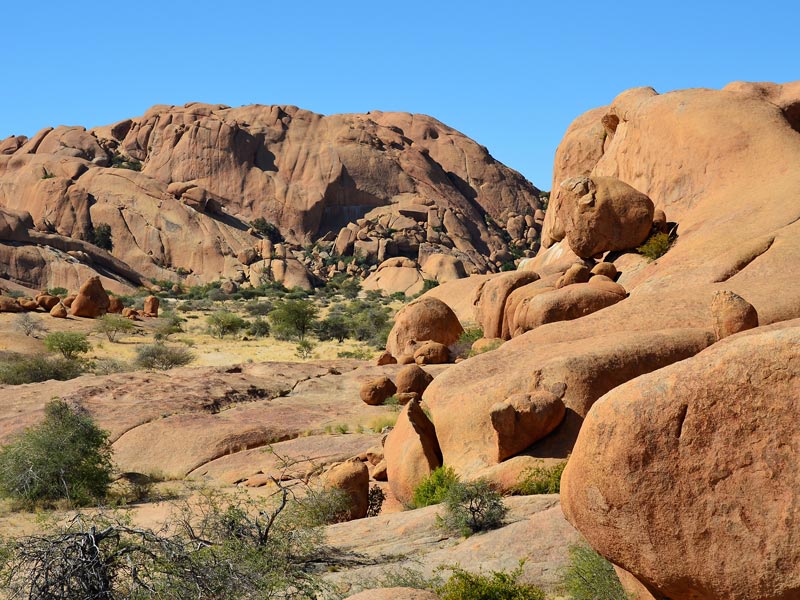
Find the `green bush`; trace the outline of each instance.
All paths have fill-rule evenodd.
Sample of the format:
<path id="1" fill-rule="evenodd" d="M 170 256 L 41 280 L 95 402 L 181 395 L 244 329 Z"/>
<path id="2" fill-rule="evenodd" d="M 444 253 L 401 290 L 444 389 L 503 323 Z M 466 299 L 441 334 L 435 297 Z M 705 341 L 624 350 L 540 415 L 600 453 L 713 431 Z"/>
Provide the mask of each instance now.
<path id="1" fill-rule="evenodd" d="M 46 348 L 52 352 L 60 352 L 64 358 L 70 360 L 74 359 L 80 354 L 88 352 L 91 347 L 85 334 L 72 332 L 54 332 L 46 336 L 43 341 Z"/>
<path id="2" fill-rule="evenodd" d="M 115 342 L 119 335 L 132 332 L 136 327 L 130 319 L 114 314 L 105 314 L 97 320 L 96 330 L 101 333 L 105 334 L 107 338 L 110 342 Z"/>
<path id="3" fill-rule="evenodd" d="M 442 600 L 545 600 L 546 596 L 543 590 L 531 584 L 520 583 L 518 579 L 522 574 L 522 562 L 519 567 L 509 573 L 504 571 L 491 571 L 489 575 L 471 573 L 457 566 L 444 569 L 452 572 L 450 578 L 443 584 L 435 587 L 435 591 Z"/>
<path id="4" fill-rule="evenodd" d="M 643 244 L 637 248 L 637 252 L 652 261 L 657 259 L 665 254 L 668 250 L 672 242 L 669 234 L 659 232 L 651 234 Z"/>
<path id="5" fill-rule="evenodd" d="M 273 224 L 267 221 L 262 217 L 258 217 L 251 222 L 251 227 L 266 237 L 274 243 L 278 243 L 282 241 L 283 237 L 278 228 Z"/>
<path id="6" fill-rule="evenodd" d="M 193 361 L 195 357 L 194 353 L 187 348 L 176 346 L 169 346 L 158 342 L 154 344 L 140 346 L 136 348 L 136 354 L 135 363 L 137 367 L 145 369 L 166 370 L 186 365 Z"/>
<path id="7" fill-rule="evenodd" d="M 457 483 L 451 486 L 444 499 L 445 510 L 443 515 L 438 518 L 438 523 L 444 528 L 452 532 L 465 536 L 497 528 L 503 525 L 508 510 L 504 503 L 501 495 L 486 482 L 480 480 L 475 482 Z"/>
<path id="8" fill-rule="evenodd" d="M 61 287 L 52 287 L 54 288 L 49 288 L 45 291 L 48 295 L 55 296 L 64 297 L 68 295 L 68 289 Z"/>
<path id="9" fill-rule="evenodd" d="M 273 335 L 278 339 L 283 340 L 296 339 L 300 341 L 304 340 L 307 333 L 311 331 L 315 324 L 318 310 L 314 304 L 306 300 L 289 299 L 279 303 L 270 314 L 269 318 L 272 326 Z"/>
<path id="10" fill-rule="evenodd" d="M 250 322 L 247 327 L 247 334 L 253 337 L 267 337 L 270 332 L 269 321 L 260 317 L 258 317 Z"/>
<path id="11" fill-rule="evenodd" d="M 0 493 L 30 506 L 39 502 L 65 499 L 76 505 L 84 505 L 104 496 L 110 484 L 113 470 L 111 460 L 112 452 L 107 433 L 96 426 L 89 415 L 71 408 L 67 403 L 60 400 L 53 400 L 46 405 L 44 420 L 38 425 L 27 429 L 9 444 L 0 449 Z"/>
<path id="12" fill-rule="evenodd" d="M 459 483 L 459 477 L 451 467 L 443 466 L 436 469 L 415 488 L 412 501 L 413 508 L 419 508 L 443 502 L 452 487 Z"/>
<path id="13" fill-rule="evenodd" d="M 182 324 L 185 320 L 174 312 L 168 310 L 162 312 L 159 323 L 154 332 L 154 338 L 157 340 L 166 340 L 173 334 L 182 332 L 183 330 Z"/>
<path id="14" fill-rule="evenodd" d="M 305 360 L 311 357 L 317 345 L 307 339 L 302 339 L 297 345 L 295 349 L 295 353 L 297 357 Z"/>
<path id="15" fill-rule="evenodd" d="M 90 242 L 96 246 L 110 252 L 113 248 L 112 233 L 110 225 L 106 223 L 99 223 L 93 227 L 91 234 Z"/>
<path id="16" fill-rule="evenodd" d="M 570 559 L 563 575 L 562 583 L 564 590 L 572 600 L 628 600 L 628 596 L 622 586 L 611 563 L 606 560 L 587 545 L 573 545 L 569 551 Z"/>
<path id="17" fill-rule="evenodd" d="M 69 359 L 48 357 L 39 355 L 32 356 L 13 355 L 0 362 L 0 383 L 11 385 L 17 385 L 40 382 L 50 380 L 58 380 L 62 381 L 72 379 L 81 375 L 84 371 L 84 367 L 80 362 Z"/>
<path id="18" fill-rule="evenodd" d="M 206 318 L 211 335 L 220 339 L 227 335 L 236 335 L 247 326 L 246 321 L 237 315 L 227 310 L 218 310 Z"/>
<path id="19" fill-rule="evenodd" d="M 266 316 L 272 311 L 273 307 L 272 303 L 268 301 L 259 301 L 257 302 L 251 302 L 245 305 L 244 309 L 249 315 L 254 316 Z"/>
<path id="20" fill-rule="evenodd" d="M 31 336 L 36 337 L 37 333 L 47 333 L 47 328 L 41 320 L 37 317 L 35 317 L 29 313 L 25 312 L 16 316 L 14 320 L 14 325 L 17 330 L 29 337 Z"/>
<path id="21" fill-rule="evenodd" d="M 373 517 L 379 515 L 386 497 L 382 489 L 378 485 L 374 485 L 369 488 L 368 497 L 368 502 L 367 517 Z"/>
<path id="22" fill-rule="evenodd" d="M 483 330 L 479 327 L 471 327 L 464 330 L 456 342 L 453 347 L 453 352 L 456 357 L 466 358 L 470 356 L 471 349 L 474 342 L 483 337 Z"/>
<path id="23" fill-rule="evenodd" d="M 528 468 L 522 473 L 519 481 L 514 491 L 518 494 L 524 495 L 547 494 L 554 494 L 560 492 L 560 484 L 561 476 L 568 462 L 564 461 L 550 466 L 537 466 Z"/>

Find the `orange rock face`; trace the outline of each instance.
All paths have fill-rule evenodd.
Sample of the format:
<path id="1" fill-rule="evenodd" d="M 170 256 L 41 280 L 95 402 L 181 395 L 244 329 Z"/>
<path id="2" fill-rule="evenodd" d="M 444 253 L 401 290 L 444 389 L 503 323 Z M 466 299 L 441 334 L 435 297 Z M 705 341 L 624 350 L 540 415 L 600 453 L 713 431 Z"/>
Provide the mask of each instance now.
<path id="1" fill-rule="evenodd" d="M 323 475 L 323 484 L 327 487 L 341 490 L 350 495 L 351 505 L 349 516 L 351 520 L 366 517 L 368 507 L 369 475 L 368 468 L 363 462 L 357 459 L 352 459 L 333 466 Z"/>
<path id="2" fill-rule="evenodd" d="M 635 576 L 657 597 L 712 599 L 788 599 L 800 596 L 800 548 L 793 537 L 800 526 L 800 471 L 796 468 L 800 440 L 794 409 L 800 390 L 800 319 L 734 335 L 691 358 L 618 387 L 596 402 L 586 419 L 562 480 L 561 501 L 566 516 L 598 551 Z"/>
<path id="3" fill-rule="evenodd" d="M 412 355 L 421 342 L 434 341 L 448 346 L 456 342 L 464 330 L 455 314 L 445 303 L 435 298 L 424 297 L 412 302 L 399 311 L 395 318 L 395 323 L 389 334 L 387 342 L 387 350 L 394 356 L 398 358 L 404 355 Z"/>
<path id="4" fill-rule="evenodd" d="M 100 278 L 95 276 L 88 279 L 81 287 L 70 307 L 70 313 L 74 316 L 90 318 L 95 318 L 101 316 L 107 312 L 110 305 L 109 297 L 102 285 Z"/>

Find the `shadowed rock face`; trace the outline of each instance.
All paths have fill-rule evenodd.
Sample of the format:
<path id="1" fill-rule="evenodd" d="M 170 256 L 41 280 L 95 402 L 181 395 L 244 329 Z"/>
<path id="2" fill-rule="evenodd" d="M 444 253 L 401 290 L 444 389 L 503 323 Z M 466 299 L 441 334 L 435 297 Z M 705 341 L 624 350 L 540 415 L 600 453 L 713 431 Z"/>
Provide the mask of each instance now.
<path id="1" fill-rule="evenodd" d="M 114 256 L 144 278 L 177 279 L 176 270 L 182 268 L 200 282 L 218 279 L 220 275 L 241 282 L 250 279 L 250 264 L 277 276 L 302 268 L 290 253 L 279 265 L 268 265 L 273 256 L 250 256 L 261 238 L 248 231 L 250 222 L 260 217 L 275 225 L 290 244 L 307 244 L 350 223 L 353 240 L 364 252 L 378 251 L 379 240 L 364 236 L 356 241 L 357 221 L 376 208 L 405 207 L 383 226 L 382 256 L 414 251 L 429 238 L 402 235 L 402 228 L 418 225 L 417 232 L 430 225 L 430 239 L 482 271 L 490 267 L 483 257 L 507 247 L 497 232 L 486 227 L 485 214 L 502 223 L 508 214 L 530 215 L 540 208 L 538 190 L 517 173 L 494 160 L 485 148 L 429 116 L 382 112 L 325 116 L 291 106 L 246 106 L 238 108 L 194 103 L 181 107 L 154 106 L 142 116 L 88 131 L 79 127 L 46 128 L 30 139 L 15 136 L 0 142 L 0 208 L 29 211 L 34 229 L 74 240 L 91 240 L 97 223 L 111 225 Z M 6 275 L 35 287 L 65 284 L 58 269 L 35 271 L 32 276 L 12 265 Z M 27 249 L 9 249 L 5 235 L 0 240 L 3 263 L 13 265 L 19 255 L 28 263 L 67 260 L 57 255 L 39 259 Z"/>

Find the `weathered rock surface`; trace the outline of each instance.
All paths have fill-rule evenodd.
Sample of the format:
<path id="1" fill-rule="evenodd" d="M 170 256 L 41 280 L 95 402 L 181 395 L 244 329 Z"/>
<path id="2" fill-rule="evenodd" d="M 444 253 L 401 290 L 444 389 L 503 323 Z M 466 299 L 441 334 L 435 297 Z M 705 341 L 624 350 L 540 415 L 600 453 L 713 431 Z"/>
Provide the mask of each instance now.
<path id="1" fill-rule="evenodd" d="M 800 389 L 800 319 L 731 336 L 692 358 L 624 384 L 601 398 L 589 412 L 562 480 L 562 505 L 568 518 L 602 554 L 634 575 L 658 597 L 705 599 L 788 599 L 800 596 L 800 550 L 793 535 L 800 526 L 800 475 L 796 467 L 800 443 L 794 408 Z"/>
<path id="2" fill-rule="evenodd" d="M 418 401 L 411 401 L 404 406 L 399 415 L 395 426 L 386 438 L 384 449 L 389 484 L 394 495 L 400 502 L 407 503 L 412 500 L 414 490 L 420 482 L 443 463 L 434 426 L 423 411 Z"/>
<path id="3" fill-rule="evenodd" d="M 497 450 L 496 461 L 500 462 L 522 451 L 554 430 L 563 420 L 565 413 L 565 407 L 561 398 L 549 391 L 539 390 L 533 393 L 515 395 L 491 407 L 489 416 L 497 438 Z"/>
<path id="4" fill-rule="evenodd" d="M 420 342 L 433 341 L 438 342 L 448 346 L 456 342 L 464 329 L 453 311 L 443 302 L 434 298 L 422 297 L 410 303 L 398 312 L 395 318 L 395 323 L 389 334 L 387 342 L 387 350 L 397 358 L 403 355 L 413 355 Z"/>
<path id="5" fill-rule="evenodd" d="M 424 392 L 434 378 L 430 373 L 416 364 L 404 365 L 397 373 L 396 380 L 396 390 L 398 394 L 414 393 L 421 397 Z"/>
<path id="6" fill-rule="evenodd" d="M 507 247 L 497 229 L 485 225 L 484 213 L 505 224 L 508 213 L 532 215 L 541 207 L 537 189 L 517 173 L 495 161 L 484 147 L 430 117 L 400 113 L 380 113 L 323 116 L 291 106 L 228 106 L 191 103 L 184 106 L 154 106 L 142 116 L 88 131 L 78 127 L 46 128 L 30 139 L 14 137 L 3 141 L 0 156 L 0 208 L 29 212 L 31 240 L 12 240 L 0 232 L 0 260 L 11 278 L 35 289 L 58 286 L 76 289 L 78 282 L 101 272 L 119 283 L 119 292 L 143 278 L 176 281 L 185 274 L 188 284 L 234 277 L 259 261 L 253 251 L 262 236 L 248 226 L 259 216 L 275 226 L 295 251 L 317 239 L 326 239 L 324 251 L 352 252 L 356 243 L 367 243 L 366 249 L 388 258 L 395 255 L 415 257 L 420 244 L 427 243 L 480 271 L 493 268 L 482 256 Z M 357 239 L 357 231 L 341 232 L 372 211 L 384 211 L 393 218 L 382 225 L 385 235 L 370 241 Z M 309 277 L 309 271 L 289 253 L 272 270 L 290 272 L 287 288 Z M 111 254 L 88 243 L 99 223 L 110 225 L 113 247 Z M 85 249 L 92 262 L 84 264 L 61 253 Z M 112 269 L 94 269 L 96 257 L 107 263 L 113 253 Z M 325 262 L 317 255 L 312 262 L 320 267 Z M 22 246 L 9 246 L 10 241 L 24 242 Z M 388 230 L 397 230 L 396 241 Z"/>
<path id="7" fill-rule="evenodd" d="M 81 287 L 70 307 L 70 313 L 74 316 L 91 318 L 95 318 L 101 316 L 107 312 L 110 304 L 109 296 L 103 287 L 99 277 L 95 276 L 88 279 Z"/>
<path id="8" fill-rule="evenodd" d="M 348 517 L 352 519 L 359 519 L 367 516 L 369 485 L 369 472 L 367 466 L 357 458 L 353 458 L 344 462 L 333 465 L 322 475 L 322 483 L 324 487 L 340 490 L 348 494 L 351 502 Z"/>
<path id="9" fill-rule="evenodd" d="M 394 588 L 384 588 L 367 590 L 348 597 L 348 600 L 436 600 L 440 597 L 429 591 L 410 588 L 392 587 Z"/>
<path id="10" fill-rule="evenodd" d="M 396 393 L 397 389 L 395 385 L 389 377 L 383 376 L 366 382 L 360 387 L 359 394 L 362 401 L 367 404 L 373 406 L 380 405 L 389 397 Z"/>
<path id="11" fill-rule="evenodd" d="M 714 318 L 714 330 L 718 340 L 742 331 L 758 327 L 758 315 L 754 307 L 741 297 L 731 292 L 722 290 L 715 293 L 712 299 L 711 311 Z"/>

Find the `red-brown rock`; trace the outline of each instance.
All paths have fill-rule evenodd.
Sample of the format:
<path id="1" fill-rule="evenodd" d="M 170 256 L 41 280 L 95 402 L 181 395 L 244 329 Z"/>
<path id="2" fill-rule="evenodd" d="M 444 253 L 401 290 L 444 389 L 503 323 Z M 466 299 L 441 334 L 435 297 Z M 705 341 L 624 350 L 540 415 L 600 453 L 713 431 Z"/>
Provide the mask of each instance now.
<path id="1" fill-rule="evenodd" d="M 800 472 L 797 468 L 797 450 L 800 440 L 793 407 L 800 392 L 800 319 L 746 332 L 718 343 L 697 355 L 618 387 L 596 402 L 586 419 L 562 480 L 561 499 L 565 514 L 599 552 L 635 576 L 658 597 L 711 599 L 788 599 L 800 596 L 800 549 L 793 534 L 800 528 Z"/>
<path id="2" fill-rule="evenodd" d="M 503 327 L 504 314 L 506 302 L 510 294 L 516 289 L 531 283 L 539 279 L 539 275 L 535 272 L 523 271 L 515 271 L 498 275 L 487 281 L 483 287 L 478 304 L 477 316 L 485 338 L 495 338 L 502 337 L 507 340 L 511 335 Z"/>
<path id="3" fill-rule="evenodd" d="M 401 369 L 397 374 L 396 378 L 397 394 L 416 393 L 421 397 L 428 385 L 432 382 L 434 378 L 417 364 L 408 364 Z"/>
<path id="4" fill-rule="evenodd" d="M 365 382 L 361 387 L 359 392 L 361 400 L 367 404 L 374 406 L 381 405 L 386 399 L 395 394 L 397 390 L 395 385 L 389 377 L 384 376 Z"/>
<path id="5" fill-rule="evenodd" d="M 369 479 L 369 472 L 367 466 L 361 461 L 357 459 L 351 459 L 333 466 L 326 471 L 322 478 L 324 487 L 342 490 L 350 496 L 351 502 L 351 507 L 349 511 L 349 519 L 358 519 L 366 516 L 368 507 Z"/>
<path id="6" fill-rule="evenodd" d="M 390 364 L 397 364 L 397 359 L 389 352 L 384 350 L 380 355 L 376 361 L 376 366 L 382 366 Z"/>
<path id="7" fill-rule="evenodd" d="M 714 293 L 711 303 L 711 310 L 714 320 L 714 330 L 718 340 L 722 339 L 739 332 L 758 327 L 758 314 L 755 308 L 739 295 L 729 291 L 722 290 Z"/>
<path id="8" fill-rule="evenodd" d="M 403 354 L 413 354 L 420 342 L 435 341 L 448 346 L 456 342 L 464 330 L 455 314 L 445 303 L 437 299 L 428 297 L 423 297 L 410 303 L 398 312 L 395 318 L 395 323 L 389 334 L 387 342 L 387 349 L 391 354 L 399 359 Z"/>
<path id="9" fill-rule="evenodd" d="M 39 307 L 49 312 L 50 310 L 61 302 L 57 296 L 53 296 L 46 294 L 41 294 L 36 297 L 36 301 Z"/>
<path id="10" fill-rule="evenodd" d="M 115 296 L 111 296 L 108 301 L 110 301 L 108 311 L 110 313 L 116 314 L 120 314 L 124 308 L 124 305 L 121 299 Z"/>
<path id="11" fill-rule="evenodd" d="M 448 362 L 450 358 L 450 353 L 448 348 L 443 344 L 436 342 L 424 342 L 413 354 L 416 364 L 443 364 Z"/>
<path id="12" fill-rule="evenodd" d="M 500 462 L 516 454 L 553 431 L 563 420 L 565 413 L 565 407 L 562 399 L 549 391 L 539 390 L 532 393 L 516 394 L 505 400 L 492 406 L 489 415 L 496 437 L 497 450 L 496 461 Z"/>
<path id="13" fill-rule="evenodd" d="M 70 307 L 70 311 L 73 316 L 91 318 L 95 318 L 101 316 L 106 313 L 110 304 L 109 296 L 104 289 L 99 277 L 91 277 L 82 285 Z"/>
<path id="14" fill-rule="evenodd" d="M 159 309 L 160 301 L 157 296 L 149 295 L 144 300 L 143 310 L 144 316 L 149 317 L 157 318 Z"/>
<path id="15" fill-rule="evenodd" d="M 57 318 L 67 318 L 68 314 L 67 309 L 62 302 L 56 305 L 49 311 L 51 316 Z"/>
<path id="16" fill-rule="evenodd" d="M 400 502 L 407 503 L 412 500 L 414 490 L 421 481 L 442 464 L 441 455 L 434 426 L 425 414 L 418 401 L 412 401 L 405 405 L 399 415 L 395 426 L 386 439 L 384 446 L 388 480 L 393 493 Z"/>

